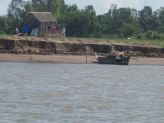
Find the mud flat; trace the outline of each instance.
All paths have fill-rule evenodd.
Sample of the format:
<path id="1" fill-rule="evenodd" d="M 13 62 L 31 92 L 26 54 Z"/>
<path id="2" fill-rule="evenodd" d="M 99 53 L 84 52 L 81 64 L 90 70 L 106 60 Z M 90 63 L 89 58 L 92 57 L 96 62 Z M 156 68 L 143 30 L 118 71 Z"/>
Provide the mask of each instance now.
<path id="1" fill-rule="evenodd" d="M 7 54 L 0 54 L 0 62 L 18 62 L 35 63 L 51 63 L 68 64 L 86 64 L 86 56 L 84 55 L 74 55 L 76 56 L 70 55 L 23 55 Z M 139 57 L 137 61 L 137 57 L 132 57 L 130 60 L 129 65 L 151 65 L 160 66 L 164 66 L 164 59 L 162 58 L 149 58 Z M 88 55 L 87 60 L 87 64 L 97 64 L 96 56 Z"/>

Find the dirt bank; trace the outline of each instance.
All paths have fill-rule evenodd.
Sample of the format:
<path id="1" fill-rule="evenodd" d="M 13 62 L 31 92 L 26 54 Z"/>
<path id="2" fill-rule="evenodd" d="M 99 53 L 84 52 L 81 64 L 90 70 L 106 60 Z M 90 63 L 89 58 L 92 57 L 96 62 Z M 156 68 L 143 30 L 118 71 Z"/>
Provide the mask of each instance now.
<path id="1" fill-rule="evenodd" d="M 150 45 L 148 46 L 145 45 L 141 46 L 137 46 L 134 44 L 116 42 L 112 41 L 100 42 L 95 40 L 91 41 L 92 40 L 78 39 L 72 39 L 68 38 L 64 39 L 59 39 L 33 37 L 21 37 L 14 36 L 10 37 L 0 37 L 0 53 L 11 54 L 33 55 L 58 55 L 56 54 L 65 55 L 85 55 L 86 53 L 86 47 L 88 47 L 88 54 L 90 55 L 94 55 L 94 53 L 97 53 L 101 55 L 117 54 L 118 52 L 123 51 L 128 53 L 129 49 L 131 50 L 131 55 L 134 56 L 150 57 L 163 58 L 164 56 L 164 48 L 154 47 Z"/>

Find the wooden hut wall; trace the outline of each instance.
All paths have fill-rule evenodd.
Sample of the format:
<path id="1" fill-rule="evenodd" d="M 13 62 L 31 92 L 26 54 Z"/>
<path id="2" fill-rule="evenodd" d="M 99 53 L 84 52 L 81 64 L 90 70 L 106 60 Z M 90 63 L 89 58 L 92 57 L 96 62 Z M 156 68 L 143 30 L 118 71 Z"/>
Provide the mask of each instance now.
<path id="1" fill-rule="evenodd" d="M 57 22 L 45 22 L 44 24 L 45 26 L 48 25 L 52 27 L 57 26 Z"/>
<path id="2" fill-rule="evenodd" d="M 28 26 L 35 25 L 40 25 L 40 23 L 32 13 L 26 20 L 24 23 L 24 25 Z"/>

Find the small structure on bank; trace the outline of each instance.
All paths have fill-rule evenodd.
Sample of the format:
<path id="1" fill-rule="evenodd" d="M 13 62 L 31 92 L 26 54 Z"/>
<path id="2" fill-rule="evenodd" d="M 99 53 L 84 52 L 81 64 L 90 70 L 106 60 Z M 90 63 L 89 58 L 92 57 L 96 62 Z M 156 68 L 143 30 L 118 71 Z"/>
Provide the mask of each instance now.
<path id="1" fill-rule="evenodd" d="M 24 28 L 22 29 L 22 33 L 23 32 L 31 36 L 35 36 L 39 35 L 37 36 L 52 37 L 58 37 L 63 35 L 63 30 L 66 30 L 61 27 L 63 26 L 60 26 L 57 22 L 57 21 L 51 13 L 52 12 L 30 12 L 26 19 L 24 21 Z"/>

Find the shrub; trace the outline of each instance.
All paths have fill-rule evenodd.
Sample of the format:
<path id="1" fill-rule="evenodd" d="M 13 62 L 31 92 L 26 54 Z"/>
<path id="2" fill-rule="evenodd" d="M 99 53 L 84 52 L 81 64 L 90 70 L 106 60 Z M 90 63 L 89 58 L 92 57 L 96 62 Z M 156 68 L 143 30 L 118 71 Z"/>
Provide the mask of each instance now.
<path id="1" fill-rule="evenodd" d="M 159 33 L 164 33 L 164 28 L 162 27 L 158 27 L 156 31 Z"/>
<path id="2" fill-rule="evenodd" d="M 109 39 L 112 37 L 109 35 L 102 35 L 102 38 Z"/>
<path id="3" fill-rule="evenodd" d="M 99 32 L 95 32 L 93 33 L 88 37 L 93 38 L 102 38 L 103 37 L 101 33 Z"/>
<path id="4" fill-rule="evenodd" d="M 130 37 L 133 35 L 135 29 L 133 25 L 128 24 L 124 23 L 122 28 L 120 30 L 121 33 L 123 34 L 125 38 Z"/>
<path id="5" fill-rule="evenodd" d="M 146 39 L 152 39 L 152 37 L 153 31 L 148 31 L 146 34 Z"/>
<path id="6" fill-rule="evenodd" d="M 140 34 L 136 35 L 137 40 L 138 39 L 141 39 L 143 37 L 141 36 L 143 35 Z"/>
<path id="7" fill-rule="evenodd" d="M 117 39 L 118 37 L 118 35 L 114 34 L 111 36 L 111 39 Z"/>
<path id="8" fill-rule="evenodd" d="M 154 32 L 152 34 L 152 39 L 155 39 L 153 40 L 158 39 L 158 33 Z"/>
<path id="9" fill-rule="evenodd" d="M 159 33 L 161 34 L 158 34 L 158 39 L 160 40 L 164 40 L 164 34 L 163 33 Z"/>
<path id="10" fill-rule="evenodd" d="M 0 30 L 0 34 L 5 34 L 5 32 L 1 31 Z"/>

